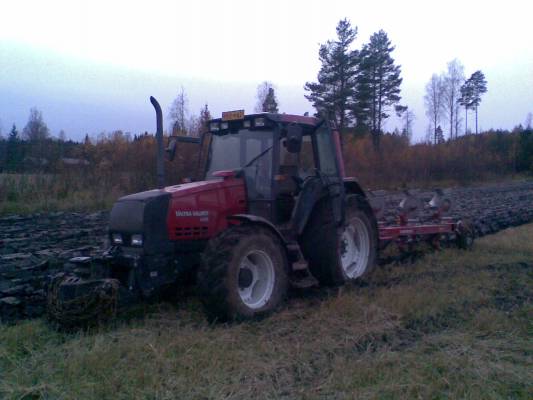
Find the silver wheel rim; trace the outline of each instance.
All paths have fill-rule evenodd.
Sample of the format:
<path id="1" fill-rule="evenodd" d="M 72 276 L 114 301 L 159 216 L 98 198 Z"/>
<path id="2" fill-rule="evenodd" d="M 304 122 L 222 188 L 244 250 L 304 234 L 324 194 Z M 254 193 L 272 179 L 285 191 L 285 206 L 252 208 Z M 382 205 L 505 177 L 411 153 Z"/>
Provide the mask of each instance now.
<path id="1" fill-rule="evenodd" d="M 239 266 L 238 277 L 238 292 L 241 299 L 246 306 L 252 309 L 258 309 L 262 307 L 268 302 L 272 295 L 274 287 L 275 277 L 275 272 L 272 260 L 265 251 L 254 250 L 247 253 L 243 258 Z"/>
<path id="2" fill-rule="evenodd" d="M 368 264 L 370 252 L 370 240 L 369 233 L 364 223 L 361 219 L 356 217 L 351 219 L 349 223 L 344 229 L 341 235 L 341 262 L 344 273 L 350 279 L 355 279 L 361 276 L 366 271 Z"/>

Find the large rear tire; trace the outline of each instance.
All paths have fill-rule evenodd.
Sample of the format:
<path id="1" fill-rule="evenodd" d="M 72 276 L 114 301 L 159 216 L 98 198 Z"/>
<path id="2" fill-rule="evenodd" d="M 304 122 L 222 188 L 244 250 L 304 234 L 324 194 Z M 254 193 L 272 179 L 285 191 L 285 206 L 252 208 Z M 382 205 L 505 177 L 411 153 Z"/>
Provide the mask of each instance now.
<path id="1" fill-rule="evenodd" d="M 268 315 L 282 304 L 286 297 L 288 286 L 287 263 L 286 254 L 279 239 L 266 229 L 255 225 L 242 225 L 229 228 L 209 242 L 202 258 L 202 262 L 198 273 L 198 286 L 202 302 L 210 320 L 225 321 L 241 320 Z"/>
<path id="2" fill-rule="evenodd" d="M 317 278 L 321 285 L 330 286 L 338 286 L 347 282 L 368 277 L 376 262 L 378 238 L 377 226 L 373 218 L 371 209 L 365 199 L 357 195 L 348 195 L 346 199 L 346 214 L 344 226 L 339 227 L 335 224 L 332 207 L 327 199 L 320 201 L 313 212 L 300 241 L 304 255 L 309 262 L 309 267 L 312 274 Z"/>

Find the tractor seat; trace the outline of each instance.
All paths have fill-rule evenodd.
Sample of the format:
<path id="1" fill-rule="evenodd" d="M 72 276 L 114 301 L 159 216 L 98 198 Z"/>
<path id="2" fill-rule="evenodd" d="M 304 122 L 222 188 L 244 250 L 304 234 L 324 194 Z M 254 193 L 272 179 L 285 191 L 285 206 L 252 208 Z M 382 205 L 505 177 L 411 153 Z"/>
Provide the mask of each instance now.
<path id="1" fill-rule="evenodd" d="M 295 204 L 295 198 L 299 192 L 300 189 L 296 181 L 293 177 L 298 177 L 298 167 L 293 165 L 281 165 L 279 169 L 278 179 L 277 177 L 278 185 L 278 195 L 276 199 L 276 205 L 279 222 L 286 222 L 290 220 Z"/>
<path id="2" fill-rule="evenodd" d="M 293 196 L 299 192 L 299 187 L 296 181 L 293 177 L 298 177 L 298 167 L 294 165 L 280 165 L 279 172 L 278 176 L 279 176 L 278 184 L 279 194 L 289 194 Z"/>

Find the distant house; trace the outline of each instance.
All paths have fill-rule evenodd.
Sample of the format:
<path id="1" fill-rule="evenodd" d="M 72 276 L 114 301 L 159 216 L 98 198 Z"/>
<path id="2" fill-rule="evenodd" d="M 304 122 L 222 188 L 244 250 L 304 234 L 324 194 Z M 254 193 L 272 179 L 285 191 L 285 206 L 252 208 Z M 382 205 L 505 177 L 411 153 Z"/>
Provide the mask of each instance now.
<path id="1" fill-rule="evenodd" d="M 61 163 L 66 166 L 86 166 L 90 165 L 89 161 L 84 159 L 63 157 L 59 159 Z"/>
<path id="2" fill-rule="evenodd" d="M 23 159 L 24 164 L 28 166 L 37 167 L 41 167 L 45 166 L 49 164 L 49 162 L 46 158 L 32 157 L 28 156 Z"/>

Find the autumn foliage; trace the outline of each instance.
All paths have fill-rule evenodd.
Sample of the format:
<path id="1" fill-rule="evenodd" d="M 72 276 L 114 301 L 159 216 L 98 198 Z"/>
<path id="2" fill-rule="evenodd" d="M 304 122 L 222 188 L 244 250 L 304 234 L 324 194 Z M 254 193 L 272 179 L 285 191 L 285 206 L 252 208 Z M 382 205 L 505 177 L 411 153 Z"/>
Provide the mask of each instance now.
<path id="1" fill-rule="evenodd" d="M 109 207 L 121 195 L 152 189 L 157 186 L 155 170 L 156 160 L 156 143 L 154 135 L 146 134 L 132 137 L 118 130 L 110 134 L 103 134 L 91 141 L 88 137 L 83 143 L 64 142 L 48 138 L 41 143 L 19 140 L 10 144 L 8 140 L 0 140 L 0 167 L 3 173 L 0 177 L 0 213 L 49 209 L 89 209 Z M 423 143 L 410 145 L 405 136 L 389 134 L 383 135 L 380 152 L 375 152 L 370 135 L 348 134 L 344 135 L 344 158 L 347 175 L 354 176 L 368 189 L 411 187 L 425 187 L 444 186 L 507 178 L 516 174 L 531 174 L 533 170 L 533 131 L 517 128 L 511 132 L 505 131 L 491 131 L 476 135 L 468 135 L 437 145 Z M 184 178 L 195 177 L 198 165 L 198 152 L 182 148 L 174 161 L 165 163 L 167 185 L 180 183 Z M 13 163 L 13 153 L 18 161 Z"/>
<path id="2" fill-rule="evenodd" d="M 466 135 L 444 143 L 436 145 L 425 143 L 409 145 L 405 137 L 389 134 L 383 135 L 380 152 L 373 151 L 372 140 L 368 136 L 350 137 L 345 140 L 344 155 L 347 174 L 356 176 L 366 188 L 390 188 L 406 186 L 432 186 L 442 184 L 462 184 L 508 177 L 515 174 L 533 172 L 533 130 L 517 130 L 512 132 L 500 131 L 491 131 L 476 135 Z"/>

